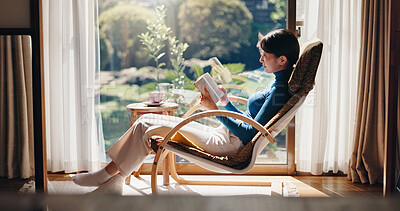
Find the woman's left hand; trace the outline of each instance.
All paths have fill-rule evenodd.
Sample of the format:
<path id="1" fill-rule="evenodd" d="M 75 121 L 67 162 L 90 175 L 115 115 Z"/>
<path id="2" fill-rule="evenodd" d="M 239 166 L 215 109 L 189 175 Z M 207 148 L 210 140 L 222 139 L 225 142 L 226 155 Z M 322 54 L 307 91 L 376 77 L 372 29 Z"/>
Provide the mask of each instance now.
<path id="1" fill-rule="evenodd" d="M 217 110 L 219 109 L 217 105 L 215 104 L 210 95 L 207 89 L 205 87 L 205 94 L 204 96 L 201 92 L 200 106 L 201 105 L 203 109 L 208 110 Z"/>
<path id="2" fill-rule="evenodd" d="M 226 106 L 229 102 L 229 100 L 226 89 L 220 85 L 217 87 L 225 94 L 221 97 L 220 101 L 221 105 L 220 103 L 221 106 Z"/>

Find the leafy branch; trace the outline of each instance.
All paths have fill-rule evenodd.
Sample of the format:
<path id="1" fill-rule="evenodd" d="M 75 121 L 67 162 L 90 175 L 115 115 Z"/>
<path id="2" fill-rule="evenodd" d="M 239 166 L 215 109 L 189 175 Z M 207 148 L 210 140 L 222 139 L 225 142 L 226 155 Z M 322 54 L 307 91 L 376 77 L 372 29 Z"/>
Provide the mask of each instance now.
<path id="1" fill-rule="evenodd" d="M 177 40 L 175 36 L 171 36 L 172 30 L 165 24 L 166 10 L 164 6 L 158 6 L 156 9 L 156 17 L 148 21 L 148 32 L 138 35 L 142 44 L 145 46 L 145 49 L 154 60 L 156 64 L 157 69 L 166 66 L 165 62 L 159 63 L 160 59 L 167 53 L 164 50 L 167 43 L 168 45 L 170 54 L 169 58 L 172 67 L 175 72 L 176 76 L 175 82 L 178 83 L 174 85 L 181 85 L 183 88 L 184 78 L 183 72 L 184 66 L 183 64 L 184 60 L 183 54 L 189 46 L 187 43 L 181 43 Z M 159 71 L 157 71 L 157 81 L 159 81 Z"/>
<path id="2" fill-rule="evenodd" d="M 190 46 L 186 43 L 181 43 L 177 40 L 175 36 L 173 37 L 169 37 L 170 54 L 170 58 L 171 64 L 176 74 L 175 85 L 175 86 L 179 88 L 184 86 L 184 77 L 183 73 L 184 67 L 183 63 L 184 61 L 183 52 Z"/>
<path id="3" fill-rule="evenodd" d="M 148 53 L 151 58 L 153 58 L 156 63 L 157 72 L 157 76 L 156 80 L 159 81 L 159 74 L 160 74 L 158 69 L 167 65 L 164 62 L 160 63 L 160 59 L 165 55 L 165 52 L 162 52 L 165 46 L 166 41 L 167 41 L 171 32 L 171 28 L 167 27 L 165 23 L 166 12 L 164 6 L 158 6 L 156 9 L 156 16 L 147 22 L 147 27 L 148 31 L 139 35 L 138 36 L 141 42 L 145 46 L 144 50 Z"/>

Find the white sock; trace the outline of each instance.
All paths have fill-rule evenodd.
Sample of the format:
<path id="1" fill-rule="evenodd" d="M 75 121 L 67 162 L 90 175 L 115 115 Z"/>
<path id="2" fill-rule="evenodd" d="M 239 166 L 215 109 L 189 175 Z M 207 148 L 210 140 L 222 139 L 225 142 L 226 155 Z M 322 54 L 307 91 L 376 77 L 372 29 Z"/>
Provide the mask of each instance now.
<path id="1" fill-rule="evenodd" d="M 100 170 L 95 172 L 78 174 L 72 177 L 72 181 L 76 184 L 82 186 L 98 186 L 103 184 L 108 181 L 111 177 L 106 171 L 104 168 Z"/>
<path id="2" fill-rule="evenodd" d="M 109 180 L 105 183 L 101 185 L 95 190 L 92 192 L 90 193 L 100 193 L 115 194 L 122 195 L 123 191 L 123 186 L 125 179 L 124 177 L 119 174 L 118 174 L 114 176 Z"/>

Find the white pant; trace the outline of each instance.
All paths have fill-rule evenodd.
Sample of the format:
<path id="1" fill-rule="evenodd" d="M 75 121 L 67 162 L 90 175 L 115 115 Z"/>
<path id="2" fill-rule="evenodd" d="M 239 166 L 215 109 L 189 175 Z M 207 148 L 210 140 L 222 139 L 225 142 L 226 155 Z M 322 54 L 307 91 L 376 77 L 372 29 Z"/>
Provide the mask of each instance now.
<path id="1" fill-rule="evenodd" d="M 170 130 L 172 128 L 182 121 L 183 119 L 178 117 L 154 114 L 145 114 L 135 121 L 133 125 L 129 129 L 106 153 L 113 160 L 120 172 L 122 174 L 126 176 L 139 169 L 147 155 L 151 152 L 149 138 L 154 135 L 165 136 Z M 211 127 L 195 122 L 191 122 L 178 130 L 185 136 L 207 152 L 217 155 L 233 155 L 239 151 L 244 146 L 238 137 L 231 132 L 223 125 L 216 128 Z"/>

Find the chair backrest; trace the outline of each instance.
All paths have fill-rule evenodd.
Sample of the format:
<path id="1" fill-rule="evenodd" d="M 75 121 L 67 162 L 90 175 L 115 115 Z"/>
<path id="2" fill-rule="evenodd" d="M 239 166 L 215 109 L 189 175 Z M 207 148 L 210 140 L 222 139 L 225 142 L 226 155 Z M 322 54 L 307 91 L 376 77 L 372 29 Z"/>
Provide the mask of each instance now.
<path id="1" fill-rule="evenodd" d="M 323 45 L 322 41 L 318 39 L 314 39 L 307 42 L 302 45 L 300 57 L 297 62 L 290 79 L 288 83 L 289 90 L 293 95 L 292 97 L 278 113 L 266 124 L 266 128 L 271 132 L 273 136 L 277 135 L 290 121 L 294 116 L 297 111 L 304 101 L 306 96 L 313 88 L 315 84 L 315 79 L 318 67 L 321 57 L 322 53 Z"/>

